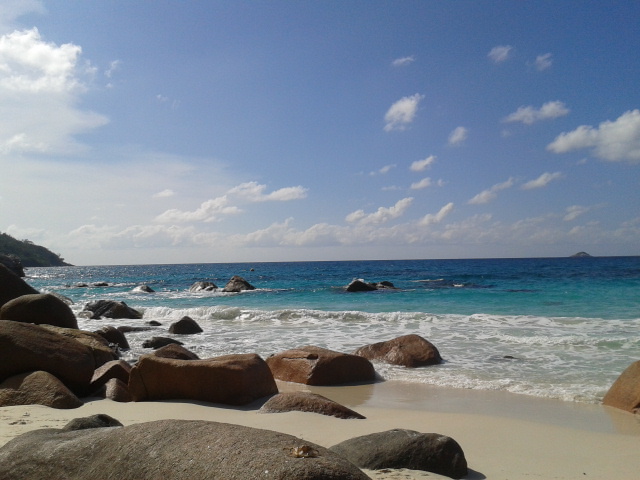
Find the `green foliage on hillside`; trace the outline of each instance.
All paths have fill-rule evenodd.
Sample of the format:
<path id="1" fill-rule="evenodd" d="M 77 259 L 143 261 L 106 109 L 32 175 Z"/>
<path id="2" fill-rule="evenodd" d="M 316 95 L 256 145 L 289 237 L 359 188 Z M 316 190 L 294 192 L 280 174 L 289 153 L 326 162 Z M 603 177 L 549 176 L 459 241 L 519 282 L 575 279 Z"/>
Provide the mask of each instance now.
<path id="1" fill-rule="evenodd" d="M 18 240 L 5 233 L 0 233 L 0 254 L 15 256 L 19 258 L 24 267 L 69 266 L 60 255 L 52 252 L 46 248 L 35 244 L 28 240 Z"/>

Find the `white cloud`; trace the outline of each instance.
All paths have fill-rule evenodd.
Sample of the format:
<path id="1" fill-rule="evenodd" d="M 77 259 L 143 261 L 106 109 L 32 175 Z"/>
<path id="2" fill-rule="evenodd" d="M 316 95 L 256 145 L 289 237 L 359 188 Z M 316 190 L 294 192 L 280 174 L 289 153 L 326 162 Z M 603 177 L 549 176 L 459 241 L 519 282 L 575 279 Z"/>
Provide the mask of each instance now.
<path id="1" fill-rule="evenodd" d="M 454 203 L 450 202 L 444 206 L 435 214 L 427 214 L 418 222 L 420 226 L 426 226 L 435 224 L 439 223 L 454 210 Z"/>
<path id="2" fill-rule="evenodd" d="M 551 173 L 545 172 L 536 179 L 530 181 L 522 185 L 521 189 L 530 189 L 541 188 L 546 186 L 552 181 L 562 178 L 563 176 L 562 172 L 557 172 Z"/>
<path id="3" fill-rule="evenodd" d="M 43 41 L 36 28 L 28 30 L 16 31 L 0 37 L 0 108 L 3 113 L 0 119 L 0 155 L 13 153 L 60 154 L 73 154 L 85 148 L 74 139 L 75 135 L 94 129 L 107 123 L 107 118 L 94 112 L 82 111 L 76 108 L 80 95 L 87 90 L 83 79 L 93 72 L 78 66 L 81 48 L 72 44 L 57 45 Z"/>
<path id="4" fill-rule="evenodd" d="M 496 64 L 501 63 L 505 61 L 510 57 L 513 50 L 512 46 L 507 45 L 505 46 L 497 46 L 491 49 L 491 50 L 488 54 L 489 59 Z"/>
<path id="5" fill-rule="evenodd" d="M 469 204 L 483 204 L 487 203 L 491 201 L 497 197 L 497 192 L 507 189 L 513 186 L 515 182 L 514 178 L 510 178 L 506 181 L 495 185 L 481 192 L 468 201 Z"/>
<path id="6" fill-rule="evenodd" d="M 538 71 L 542 71 L 547 69 L 551 67 L 553 62 L 551 53 L 547 53 L 545 54 L 539 55 L 536 57 L 535 64 L 536 68 Z"/>
<path id="7" fill-rule="evenodd" d="M 632 164 L 640 163 L 640 110 L 636 109 L 631 111 L 627 111 L 614 121 L 607 121 L 600 123 L 598 127 L 583 125 L 570 132 L 563 132 L 551 143 L 546 148 L 555 153 L 564 153 L 575 150 L 591 148 L 596 157 L 609 161 L 626 161 Z"/>
<path id="8" fill-rule="evenodd" d="M 166 198 L 171 197 L 175 195 L 175 193 L 173 190 L 169 189 L 165 189 L 153 195 L 153 198 Z"/>
<path id="9" fill-rule="evenodd" d="M 422 189 L 427 188 L 433 185 L 433 183 L 430 177 L 426 177 L 419 181 L 420 182 L 415 182 L 411 184 L 410 188 L 414 190 Z"/>
<path id="10" fill-rule="evenodd" d="M 468 135 L 468 129 L 464 127 L 460 126 L 454 129 L 448 137 L 448 141 L 449 145 L 454 146 L 459 145 L 465 141 Z"/>
<path id="11" fill-rule="evenodd" d="M 577 205 L 573 205 L 566 208 L 566 214 L 563 218 L 564 221 L 573 221 L 578 217 L 590 211 L 590 207 L 583 206 Z"/>
<path id="12" fill-rule="evenodd" d="M 414 62 L 416 57 L 412 55 L 410 56 L 394 59 L 391 64 L 391 65 L 395 67 L 402 67 L 407 66 Z"/>
<path id="13" fill-rule="evenodd" d="M 236 206 L 230 205 L 229 198 L 226 195 L 203 202 L 195 211 L 184 211 L 177 209 L 170 209 L 159 215 L 155 219 L 156 222 L 165 223 L 170 223 L 174 222 L 183 223 L 208 222 L 218 221 L 224 216 L 241 213 L 243 211 Z"/>
<path id="14" fill-rule="evenodd" d="M 424 95 L 416 93 L 415 95 L 404 97 L 394 103 L 389 109 L 385 115 L 384 119 L 386 123 L 384 129 L 385 131 L 404 130 L 406 126 L 414 121 L 420 101 L 424 99 Z"/>
<path id="15" fill-rule="evenodd" d="M 370 172 L 369 176 L 370 175 L 372 176 L 379 175 L 384 175 L 394 168 L 398 167 L 397 166 L 396 164 L 390 164 L 384 166 L 378 170 Z"/>
<path id="16" fill-rule="evenodd" d="M 403 215 L 413 201 L 413 197 L 409 197 L 399 200 L 394 206 L 388 207 L 379 207 L 377 211 L 368 215 L 362 210 L 358 210 L 351 213 L 344 219 L 350 223 L 357 223 L 361 225 L 378 225 L 397 218 Z"/>
<path id="17" fill-rule="evenodd" d="M 418 172 L 426 170 L 426 169 L 434 163 L 437 157 L 434 155 L 430 155 L 430 156 L 422 160 L 415 161 L 411 164 L 410 169 L 411 171 Z"/>
<path id="18" fill-rule="evenodd" d="M 505 118 L 503 122 L 520 122 L 529 125 L 541 120 L 552 119 L 567 115 L 570 111 L 562 101 L 551 101 L 544 104 L 538 109 L 532 106 L 522 106 L 517 109 L 516 112 L 512 113 Z"/>
<path id="19" fill-rule="evenodd" d="M 245 182 L 229 190 L 227 194 L 237 196 L 251 202 L 284 201 L 296 200 L 306 198 L 308 189 L 301 186 L 289 187 L 282 188 L 267 194 L 264 193 L 267 187 L 256 182 Z"/>

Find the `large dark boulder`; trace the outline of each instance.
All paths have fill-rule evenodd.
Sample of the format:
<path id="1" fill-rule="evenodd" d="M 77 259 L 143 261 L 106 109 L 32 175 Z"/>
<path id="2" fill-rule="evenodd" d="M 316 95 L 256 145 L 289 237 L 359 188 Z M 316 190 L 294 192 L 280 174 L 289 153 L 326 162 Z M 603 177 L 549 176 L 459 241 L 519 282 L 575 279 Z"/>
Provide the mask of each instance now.
<path id="1" fill-rule="evenodd" d="M 197 322 L 188 316 L 183 316 L 180 320 L 176 322 L 171 324 L 169 328 L 169 333 L 176 334 L 193 334 L 202 333 L 203 329 L 199 326 Z"/>
<path id="2" fill-rule="evenodd" d="M 627 367 L 612 385 L 606 394 L 603 399 L 603 404 L 609 406 L 628 411 L 636 414 L 640 408 L 640 361 L 636 361 Z"/>
<path id="3" fill-rule="evenodd" d="M 6 267 L 16 275 L 19 277 L 24 277 L 25 275 L 23 266 L 21 260 L 17 256 L 11 255 L 0 254 L 0 263 Z"/>
<path id="4" fill-rule="evenodd" d="M 270 398 L 259 410 L 260 413 L 281 413 L 293 411 L 311 412 L 343 419 L 364 419 L 365 417 L 354 411 L 321 395 L 309 392 L 282 392 Z"/>
<path id="5" fill-rule="evenodd" d="M 0 477 L 4 480 L 46 480 L 59 479 L 92 480 L 100 479 L 171 480 L 249 480 L 263 478 L 283 480 L 365 480 L 370 478 L 348 461 L 327 449 L 286 434 L 236 425 L 202 421 L 163 420 L 153 422 L 134 424 L 123 427 L 95 428 L 67 431 L 56 429 L 35 430 L 14 438 L 0 449 Z"/>
<path id="6" fill-rule="evenodd" d="M 54 327 L 49 328 L 32 324 L 0 320 L 0 382 L 14 375 L 41 370 L 50 373 L 59 379 L 75 393 L 84 392 L 88 386 L 96 366 L 93 353 L 89 347 L 74 339 L 53 331 Z"/>
<path id="7" fill-rule="evenodd" d="M 350 439 L 329 448 L 333 451 L 347 459 L 360 468 L 375 470 L 386 469 L 402 469 L 421 470 L 435 473 L 458 479 L 467 475 L 467 462 L 462 449 L 456 441 L 449 437 L 434 433 L 422 433 L 410 430 L 396 429 L 383 432 L 370 434 Z"/>
<path id="8" fill-rule="evenodd" d="M 135 401 L 175 399 L 197 400 L 230 405 L 245 405 L 257 399 L 277 393 L 277 386 L 269 368 L 262 358 L 255 354 L 239 354 L 216 357 L 204 360 L 177 360 L 148 355 L 142 356 L 130 372 L 129 389 Z"/>
<path id="9" fill-rule="evenodd" d="M 255 287 L 242 277 L 235 274 L 228 282 L 222 290 L 223 292 L 236 293 L 247 290 L 255 290 Z"/>
<path id="10" fill-rule="evenodd" d="M 78 328 L 77 319 L 68 305 L 62 300 L 56 296 L 51 294 L 30 294 L 21 296 L 7 302 L 0 309 L 0 319 L 29 323 L 51 325 L 66 328 Z"/>
<path id="11" fill-rule="evenodd" d="M 356 350 L 354 354 L 368 359 L 373 361 L 376 360 L 388 363 L 412 368 L 438 364 L 443 361 L 438 350 L 433 344 L 419 335 L 412 334 L 399 337 L 388 341 L 376 343 L 364 346 Z"/>
<path id="12" fill-rule="evenodd" d="M 311 385 L 336 385 L 348 383 L 354 383 L 371 382 L 375 380 L 376 376 L 374 368 L 370 361 L 363 357 L 334 351 L 314 346 L 306 346 L 295 349 L 289 350 L 270 356 L 266 360 L 275 378 L 286 381 Z"/>
<path id="13" fill-rule="evenodd" d="M 0 306 L 13 299 L 24 295 L 35 294 L 40 293 L 25 282 L 18 276 L 3 264 L 0 264 Z"/>
<path id="14" fill-rule="evenodd" d="M 114 319 L 120 319 L 124 318 L 129 319 L 141 319 L 143 314 L 128 306 L 125 302 L 109 300 L 99 300 L 87 304 L 83 310 L 91 312 L 91 319 L 109 318 Z"/>
<path id="15" fill-rule="evenodd" d="M 57 378 L 53 375 L 47 372 L 41 371 L 35 371 L 10 377 L 0 383 L 0 406 L 27 405 L 42 405 L 53 408 L 60 409 L 70 409 L 80 407 L 84 403 Z"/>

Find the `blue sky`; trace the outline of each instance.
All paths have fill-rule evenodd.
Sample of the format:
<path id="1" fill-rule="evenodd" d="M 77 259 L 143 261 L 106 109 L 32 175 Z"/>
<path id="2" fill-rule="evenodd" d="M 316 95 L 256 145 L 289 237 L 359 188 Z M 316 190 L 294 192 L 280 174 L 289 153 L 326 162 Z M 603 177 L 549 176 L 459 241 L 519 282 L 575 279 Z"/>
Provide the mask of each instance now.
<path id="1" fill-rule="evenodd" d="M 0 231 L 47 246 L 73 264 L 104 264 L 365 259 L 566 256 L 583 250 L 595 255 L 640 255 L 640 4 L 636 1 L 270 1 L 85 1 L 0 0 Z"/>

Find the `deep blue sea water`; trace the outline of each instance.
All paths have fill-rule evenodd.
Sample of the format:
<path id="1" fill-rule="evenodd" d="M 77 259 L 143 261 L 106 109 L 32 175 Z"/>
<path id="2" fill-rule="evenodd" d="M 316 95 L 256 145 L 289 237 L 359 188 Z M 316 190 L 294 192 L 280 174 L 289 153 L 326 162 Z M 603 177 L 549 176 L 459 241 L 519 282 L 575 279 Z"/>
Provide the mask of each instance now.
<path id="1" fill-rule="evenodd" d="M 38 290 L 59 293 L 71 299 L 82 329 L 94 330 L 106 325 L 144 325 L 154 319 L 163 325 L 147 332 L 126 334 L 132 348 L 124 357 L 132 361 L 145 351 L 141 342 L 153 335 L 169 336 L 168 325 L 187 314 L 202 326 L 205 333 L 178 338 L 202 358 L 231 353 L 257 352 L 264 357 L 282 350 L 310 344 L 348 352 L 360 346 L 410 333 L 422 335 L 437 346 L 446 362 L 439 366 L 411 370 L 377 363 L 376 368 L 384 378 L 461 388 L 494 389 L 574 401 L 598 402 L 621 371 L 640 357 L 640 257 L 579 258 L 299 262 L 30 268 L 26 280 Z M 145 313 L 142 320 L 88 320 L 80 313 L 86 303 L 99 299 L 121 300 Z M 355 277 L 371 282 L 391 281 L 398 289 L 350 294 L 344 288 Z M 257 289 L 232 295 L 220 291 L 232 275 L 241 275 Z M 221 289 L 211 292 L 189 293 L 189 286 L 200 280 L 212 281 Z M 144 283 L 156 293 L 141 293 L 133 290 Z M 109 286 L 95 287 L 97 282 L 106 282 Z"/>

